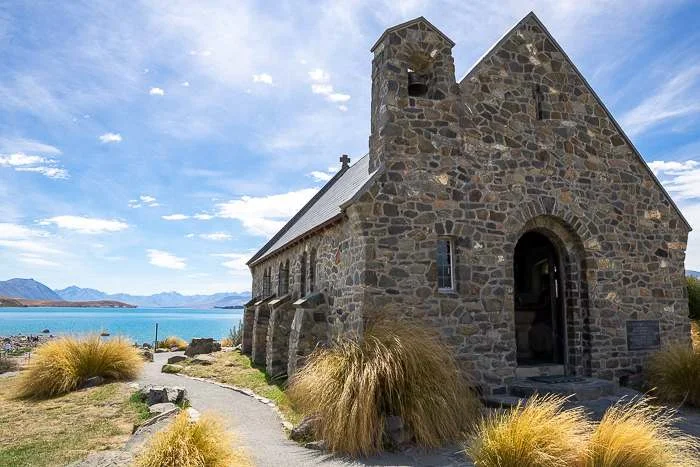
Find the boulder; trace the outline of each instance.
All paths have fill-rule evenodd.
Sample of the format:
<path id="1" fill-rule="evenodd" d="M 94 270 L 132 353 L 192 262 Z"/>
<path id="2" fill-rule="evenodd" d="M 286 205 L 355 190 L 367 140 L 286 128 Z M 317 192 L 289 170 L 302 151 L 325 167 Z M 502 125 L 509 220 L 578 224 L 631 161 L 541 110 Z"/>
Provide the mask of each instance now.
<path id="1" fill-rule="evenodd" d="M 181 372 L 182 371 L 184 367 L 182 365 L 172 364 L 164 364 L 161 369 L 162 374 L 163 373 L 176 374 Z"/>
<path id="2" fill-rule="evenodd" d="M 142 348 L 147 349 L 152 349 L 152 345 L 151 345 L 148 343 L 143 343 L 142 346 Z"/>
<path id="3" fill-rule="evenodd" d="M 171 402 L 170 403 L 178 404 L 187 400 L 187 392 L 184 388 L 176 387 L 168 387 L 162 386 L 148 385 L 138 390 L 142 400 L 144 400 L 149 407 L 155 404 Z"/>
<path id="4" fill-rule="evenodd" d="M 187 401 L 187 393 L 186 389 L 179 387 L 166 387 L 167 402 L 171 402 L 177 404 L 181 404 Z"/>
<path id="5" fill-rule="evenodd" d="M 318 419 L 316 416 L 307 416 L 294 428 L 291 431 L 290 435 L 290 439 L 297 442 L 308 442 L 314 440 L 315 429 Z"/>
<path id="6" fill-rule="evenodd" d="M 193 338 L 187 349 L 185 351 L 185 355 L 191 357 L 195 355 L 202 354 L 207 354 L 221 350 L 221 345 L 212 338 Z"/>
<path id="7" fill-rule="evenodd" d="M 167 402 L 163 403 L 159 403 L 149 406 L 149 412 L 152 414 L 160 414 L 174 410 L 178 409 L 177 405 L 171 402 Z"/>
<path id="8" fill-rule="evenodd" d="M 85 380 L 80 386 L 82 388 L 86 388 L 95 387 L 100 385 L 104 383 L 105 379 L 103 377 L 99 376 L 95 376 Z"/>
<path id="9" fill-rule="evenodd" d="M 44 329 L 40 332 L 46 334 L 50 333 L 50 330 L 48 329 Z"/>
<path id="10" fill-rule="evenodd" d="M 168 364 L 174 364 L 179 363 L 183 361 L 187 360 L 187 357 L 182 355 L 174 355 L 176 356 L 169 357 L 167 361 Z"/>
<path id="11" fill-rule="evenodd" d="M 156 348 L 154 352 L 157 353 L 164 353 L 169 351 L 168 349 L 160 348 Z"/>
<path id="12" fill-rule="evenodd" d="M 195 355 L 192 359 L 192 363 L 198 364 L 201 365 L 210 365 L 216 362 L 216 358 L 213 357 L 209 355 Z"/>

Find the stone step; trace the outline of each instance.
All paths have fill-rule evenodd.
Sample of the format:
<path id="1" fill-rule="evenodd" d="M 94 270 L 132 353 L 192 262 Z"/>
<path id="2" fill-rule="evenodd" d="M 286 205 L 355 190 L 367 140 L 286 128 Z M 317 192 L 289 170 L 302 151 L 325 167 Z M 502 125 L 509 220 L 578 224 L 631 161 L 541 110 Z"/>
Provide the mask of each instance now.
<path id="1" fill-rule="evenodd" d="M 497 395 L 490 395 L 483 398 L 482 400 L 485 406 L 491 408 L 500 408 L 505 409 L 515 407 L 519 404 L 524 404 L 527 400 L 527 399 L 509 395 L 501 394 Z"/>
<path id="2" fill-rule="evenodd" d="M 541 377 L 539 378 L 529 378 L 515 379 L 509 386 L 509 392 L 511 396 L 523 398 L 528 398 L 535 394 L 556 394 L 564 396 L 570 396 L 572 401 L 583 401 L 600 399 L 606 396 L 615 396 L 619 390 L 619 386 L 614 382 L 600 379 L 579 377 L 568 380 L 563 380 L 558 377 Z"/>

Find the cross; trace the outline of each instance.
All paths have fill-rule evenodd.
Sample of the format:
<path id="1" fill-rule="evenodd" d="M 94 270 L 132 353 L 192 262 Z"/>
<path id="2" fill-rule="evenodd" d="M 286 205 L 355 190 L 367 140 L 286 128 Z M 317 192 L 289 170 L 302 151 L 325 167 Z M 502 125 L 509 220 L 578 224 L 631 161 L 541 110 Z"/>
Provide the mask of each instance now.
<path id="1" fill-rule="evenodd" d="M 346 168 L 349 167 L 350 160 L 351 160 L 348 155 L 344 154 L 340 157 L 339 161 L 341 162 L 342 168 Z"/>

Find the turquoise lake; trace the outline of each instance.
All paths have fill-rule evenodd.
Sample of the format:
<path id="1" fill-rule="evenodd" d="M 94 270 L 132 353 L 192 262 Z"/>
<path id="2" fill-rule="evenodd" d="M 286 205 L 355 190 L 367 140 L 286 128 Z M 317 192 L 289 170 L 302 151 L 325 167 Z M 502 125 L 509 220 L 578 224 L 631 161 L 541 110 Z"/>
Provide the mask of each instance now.
<path id="1" fill-rule="evenodd" d="M 192 337 L 207 337 L 222 338 L 241 321 L 243 310 L 224 310 L 218 309 L 208 310 L 160 308 L 113 309 L 106 308 L 58 308 L 38 307 L 34 308 L 0 308 L 0 336 L 37 334 L 48 328 L 53 335 L 71 334 L 78 335 L 106 331 L 112 336 L 121 335 L 126 336 L 138 343 L 153 342 L 156 322 L 159 326 L 158 335 L 160 339 L 172 335 L 177 335 L 189 341 Z"/>

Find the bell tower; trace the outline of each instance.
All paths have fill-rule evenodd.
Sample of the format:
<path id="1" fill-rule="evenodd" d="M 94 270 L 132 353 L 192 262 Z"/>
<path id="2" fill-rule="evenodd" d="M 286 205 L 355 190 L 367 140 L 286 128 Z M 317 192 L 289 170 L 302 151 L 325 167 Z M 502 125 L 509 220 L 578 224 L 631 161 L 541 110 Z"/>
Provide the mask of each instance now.
<path id="1" fill-rule="evenodd" d="M 421 153 L 434 153 L 440 149 L 431 143 L 433 136 L 454 137 L 454 131 L 447 128 L 455 123 L 451 117 L 444 121 L 441 109 L 450 111 L 449 107 L 460 92 L 455 80 L 454 64 L 451 50 L 454 45 L 452 41 L 422 16 L 386 30 L 371 49 L 373 53 L 370 152 L 370 172 L 383 165 L 389 170 L 391 162 L 408 157 L 416 157 Z"/>

